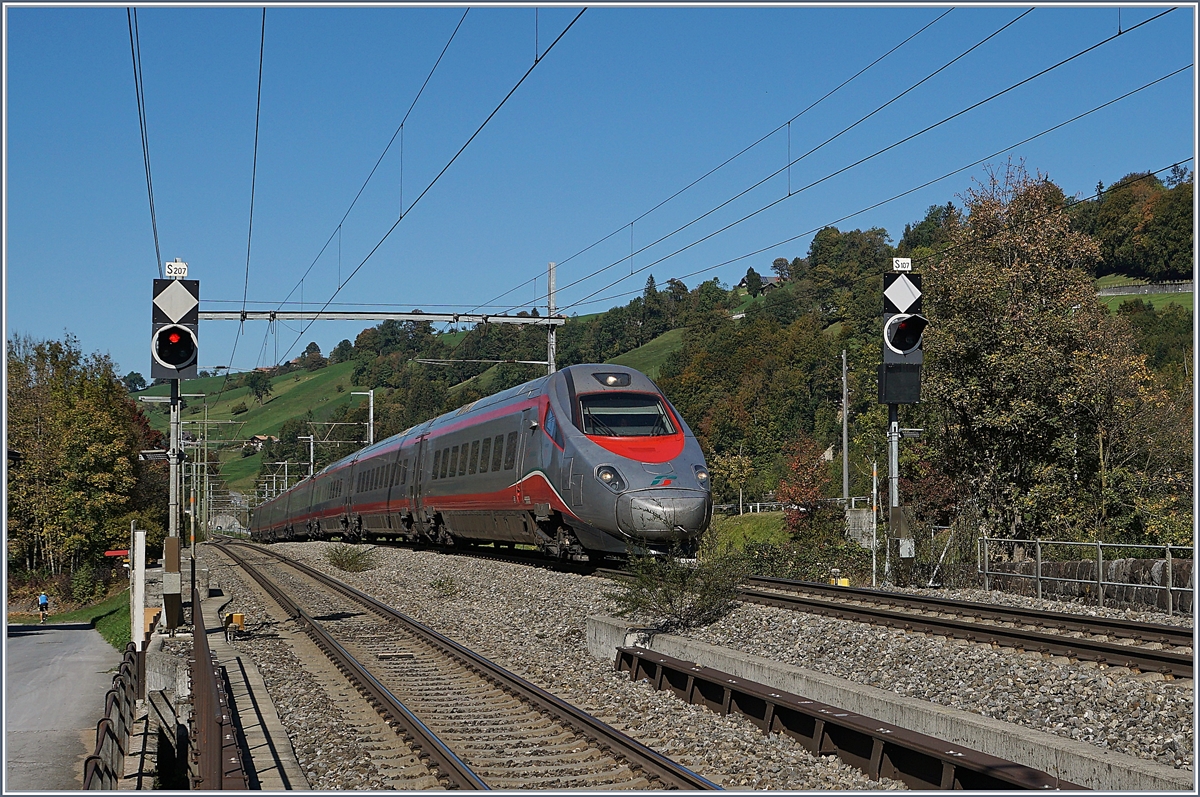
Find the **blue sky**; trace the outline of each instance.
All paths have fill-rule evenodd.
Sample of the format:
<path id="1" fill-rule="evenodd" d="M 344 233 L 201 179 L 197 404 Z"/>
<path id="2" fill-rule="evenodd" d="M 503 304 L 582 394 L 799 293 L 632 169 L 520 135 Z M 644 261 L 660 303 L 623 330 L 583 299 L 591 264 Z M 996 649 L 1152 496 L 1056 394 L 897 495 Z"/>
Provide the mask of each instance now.
<path id="1" fill-rule="evenodd" d="M 791 195 L 777 205 L 675 256 L 665 256 L 788 194 L 786 171 L 667 241 L 636 251 L 734 196 L 788 163 L 789 130 L 786 128 L 661 208 L 631 224 L 644 212 L 778 126 L 946 11 L 948 7 L 589 8 L 330 305 L 339 308 L 493 312 L 544 304 L 547 261 L 563 262 L 559 288 L 610 264 L 602 274 L 559 292 L 558 304 L 581 314 L 624 303 L 653 277 L 737 282 L 750 266 L 768 274 L 773 258 L 806 255 L 813 230 L 966 165 L 1192 63 L 1195 21 L 1193 8 L 1180 8 L 970 112 L 810 189 L 798 190 L 1167 8 L 1039 7 L 886 109 L 790 167 Z M 405 125 L 399 138 L 320 259 L 317 258 L 412 102 L 465 8 L 267 8 L 254 214 L 247 292 L 250 309 L 323 305 L 535 61 L 535 12 L 533 8 L 472 8 Z M 125 7 L 6 7 L 5 332 L 55 338 L 73 332 L 86 351 L 108 351 L 123 372 L 149 373 L 150 289 L 156 275 Z M 142 8 L 137 12 L 158 233 L 164 260 L 181 257 L 201 281 L 202 309 L 240 309 L 246 273 L 261 12 L 258 8 Z M 1159 169 L 1195 154 L 1195 85 L 1192 69 L 1010 152 L 1078 197 L 1131 172 Z M 797 158 L 1024 13 L 1028 7 L 958 8 L 790 124 L 790 158 Z M 300 326 L 247 322 L 231 363 L 238 370 L 297 355 L 310 339 L 327 352 L 342 338 L 352 339 L 364 324 L 317 321 L 295 346 Z M 984 174 L 982 165 L 838 224 L 839 229 L 887 228 L 894 241 L 929 207 L 956 199 Z M 230 365 L 237 322 L 202 322 L 201 366 Z M 543 8 L 536 14 L 536 49 L 544 52 L 579 8 Z M 762 248 L 767 251 L 717 268 L 710 267 Z"/>

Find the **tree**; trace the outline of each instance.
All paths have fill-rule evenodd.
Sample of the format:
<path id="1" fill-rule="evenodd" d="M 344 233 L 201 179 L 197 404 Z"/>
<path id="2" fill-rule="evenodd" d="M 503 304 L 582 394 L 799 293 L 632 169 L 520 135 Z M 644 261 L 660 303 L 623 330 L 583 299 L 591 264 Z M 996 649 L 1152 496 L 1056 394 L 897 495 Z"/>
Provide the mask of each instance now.
<path id="1" fill-rule="evenodd" d="M 23 336 L 10 339 L 8 353 L 8 445 L 24 455 L 21 467 L 8 471 L 8 562 L 27 571 L 68 572 L 101 559 L 106 541 L 104 529 L 130 511 L 146 510 L 161 520 L 166 496 L 158 464 L 138 462 L 139 449 L 160 447 L 161 435 L 151 430 L 136 402 L 130 399 L 106 354 L 83 355 L 76 338 L 68 335 L 62 341 L 37 341 Z"/>
<path id="2" fill-rule="evenodd" d="M 791 263 L 785 258 L 780 257 L 775 259 L 772 264 L 772 269 L 782 282 L 789 279 L 790 275 Z"/>
<path id="3" fill-rule="evenodd" d="M 801 435 L 793 442 L 788 458 L 786 471 L 778 492 L 779 499 L 785 503 L 785 509 L 789 529 L 794 533 L 809 531 L 828 519 L 830 503 L 824 500 L 830 488 L 831 480 L 828 467 L 823 457 L 824 452 L 819 443 L 806 435 Z"/>
<path id="4" fill-rule="evenodd" d="M 759 296 L 762 291 L 762 278 L 752 267 L 747 270 L 745 278 L 746 289 L 750 296 L 755 297 Z"/>
<path id="5" fill-rule="evenodd" d="M 1153 382 L 1124 319 L 1110 316 L 1097 300 L 1091 278 L 1101 250 L 1091 237 L 1071 228 L 1062 191 L 1047 179 L 1011 165 L 966 196 L 966 216 L 953 222 L 949 246 L 925 266 L 925 309 L 931 320 L 925 339 L 926 365 L 922 398 L 931 417 L 931 450 L 942 471 L 955 477 L 958 490 L 976 503 L 986 535 L 1026 539 L 1045 533 L 1094 539 L 1103 535 L 1134 536 L 1152 527 L 1152 514 L 1165 513 L 1169 503 L 1147 499 L 1170 492 L 1163 480 L 1172 469 L 1163 448 L 1189 434 L 1170 418 L 1179 413 Z M 1171 506 L 1171 513 L 1188 512 L 1186 507 Z"/>
<path id="6" fill-rule="evenodd" d="M 144 377 L 136 371 L 132 371 L 120 379 L 130 393 L 145 389 L 147 385 Z"/>
<path id="7" fill-rule="evenodd" d="M 347 339 L 342 339 L 329 354 L 329 363 L 334 364 L 349 360 L 353 355 L 353 344 Z"/>
<path id="8" fill-rule="evenodd" d="M 743 513 L 743 497 L 744 487 L 753 475 L 754 471 L 752 459 L 740 453 L 736 454 L 715 455 L 709 463 L 717 488 L 722 491 L 726 488 L 736 488 L 738 492 L 739 515 Z"/>
<path id="9" fill-rule="evenodd" d="M 272 391 L 271 377 L 267 372 L 260 370 L 254 370 L 245 375 L 243 383 L 260 404 L 262 405 L 266 396 L 271 395 Z"/>

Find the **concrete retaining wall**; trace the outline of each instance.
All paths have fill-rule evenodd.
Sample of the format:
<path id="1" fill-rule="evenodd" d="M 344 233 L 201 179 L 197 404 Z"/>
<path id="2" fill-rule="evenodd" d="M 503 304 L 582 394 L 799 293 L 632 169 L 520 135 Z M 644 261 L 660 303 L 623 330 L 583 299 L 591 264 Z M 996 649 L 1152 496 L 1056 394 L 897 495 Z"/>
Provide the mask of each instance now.
<path id="1" fill-rule="evenodd" d="M 904 696 L 878 688 L 673 635 L 657 634 L 610 617 L 592 616 L 587 619 L 587 640 L 590 654 L 600 659 L 614 663 L 616 647 L 636 645 L 764 684 L 1044 771 L 1061 779 L 1095 789 L 1114 790 L 1194 790 L 1194 774 L 1047 733 Z"/>
<path id="2" fill-rule="evenodd" d="M 1167 590 L 1151 588 L 1165 586 L 1167 582 L 1166 559 L 1117 559 L 1104 562 L 1105 606 L 1152 606 L 1167 611 Z M 1042 593 L 1044 597 L 1097 602 L 1096 560 L 1059 562 L 1042 561 Z M 1026 595 L 1037 595 L 1037 587 L 1034 578 L 1006 577 L 1004 573 L 1018 573 L 1033 577 L 1037 568 L 1036 561 L 993 563 L 989 565 L 991 588 Z M 1171 583 L 1174 588 L 1192 588 L 1193 560 L 1172 558 Z M 1174 611 L 1187 614 L 1194 614 L 1194 592 L 1174 592 Z M 1076 581 L 1051 581 L 1050 578 L 1072 579 Z"/>
<path id="3" fill-rule="evenodd" d="M 189 661 L 163 652 L 164 637 L 155 634 L 151 639 L 146 649 L 146 693 L 165 691 L 171 692 L 176 699 L 184 699 L 190 695 Z"/>

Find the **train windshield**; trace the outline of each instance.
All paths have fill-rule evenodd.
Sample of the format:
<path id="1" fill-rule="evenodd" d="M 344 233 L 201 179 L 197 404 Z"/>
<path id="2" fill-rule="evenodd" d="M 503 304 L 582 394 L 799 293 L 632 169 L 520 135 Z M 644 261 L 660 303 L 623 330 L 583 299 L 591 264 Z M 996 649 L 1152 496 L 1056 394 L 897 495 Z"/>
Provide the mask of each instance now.
<path id="1" fill-rule="evenodd" d="M 605 392 L 580 396 L 582 431 L 588 435 L 618 437 L 674 435 L 676 431 L 670 415 L 658 396 L 647 394 Z"/>

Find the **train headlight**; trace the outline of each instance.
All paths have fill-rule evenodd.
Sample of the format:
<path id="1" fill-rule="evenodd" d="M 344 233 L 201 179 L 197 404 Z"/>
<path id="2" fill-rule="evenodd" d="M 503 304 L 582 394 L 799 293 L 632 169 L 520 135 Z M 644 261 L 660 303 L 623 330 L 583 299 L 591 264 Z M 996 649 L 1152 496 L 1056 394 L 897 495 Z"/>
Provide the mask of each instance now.
<path id="1" fill-rule="evenodd" d="M 697 480 L 702 487 L 706 489 L 711 488 L 710 475 L 707 469 L 702 465 L 695 465 L 693 469 Z"/>
<path id="2" fill-rule="evenodd" d="M 615 492 L 619 493 L 625 489 L 625 482 L 617 470 L 611 466 L 604 465 L 597 468 L 596 473 L 596 477 L 607 487 Z"/>

